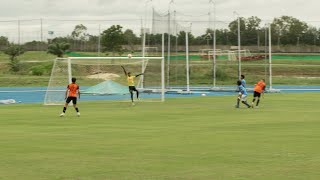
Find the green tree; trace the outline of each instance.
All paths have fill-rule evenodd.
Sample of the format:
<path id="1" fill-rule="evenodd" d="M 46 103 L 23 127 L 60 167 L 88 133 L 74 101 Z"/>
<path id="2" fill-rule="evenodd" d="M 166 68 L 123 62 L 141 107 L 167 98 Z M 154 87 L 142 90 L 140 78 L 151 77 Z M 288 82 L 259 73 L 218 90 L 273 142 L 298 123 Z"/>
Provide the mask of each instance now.
<path id="1" fill-rule="evenodd" d="M 228 37 L 230 37 L 230 44 L 235 45 L 239 44 L 238 43 L 238 19 L 235 20 L 229 23 L 229 30 Z M 246 18 L 240 17 L 240 32 L 242 32 L 242 33 L 246 30 L 245 19 Z"/>
<path id="2" fill-rule="evenodd" d="M 50 43 L 64 43 L 68 42 L 68 43 L 72 42 L 72 37 L 71 36 L 68 36 L 64 37 L 57 37 L 51 40 Z"/>
<path id="3" fill-rule="evenodd" d="M 45 42 L 38 41 L 32 40 L 34 41 L 24 43 L 24 48 L 27 50 L 32 51 L 41 50 L 45 50 L 47 47 L 47 43 Z"/>
<path id="4" fill-rule="evenodd" d="M 262 20 L 255 16 L 253 16 L 246 19 L 247 18 L 240 17 L 240 29 L 241 41 L 241 45 L 256 45 L 258 40 L 259 30 L 260 32 L 259 28 L 261 21 Z M 238 19 L 236 19 L 229 24 L 229 28 L 230 30 L 228 36 L 230 39 L 231 44 L 236 45 L 238 44 Z"/>
<path id="5" fill-rule="evenodd" d="M 312 26 L 309 26 L 309 27 L 302 38 L 302 40 L 301 38 L 303 44 L 314 45 L 318 45 L 319 43 L 319 32 L 317 28 Z"/>
<path id="6" fill-rule="evenodd" d="M 184 31 L 180 31 L 178 34 L 178 45 L 180 45 L 184 46 L 186 42 L 186 32 Z M 193 44 L 195 40 L 195 38 L 189 31 L 188 35 L 189 45 Z"/>
<path id="7" fill-rule="evenodd" d="M 246 29 L 243 35 L 244 45 L 257 45 L 258 43 L 258 39 L 260 28 L 261 19 L 255 16 L 253 16 L 246 19 Z"/>
<path id="8" fill-rule="evenodd" d="M 0 50 L 4 50 L 5 48 L 6 47 L 7 47 L 9 43 L 8 38 L 4 36 L 0 36 Z"/>
<path id="9" fill-rule="evenodd" d="M 289 44 L 294 45 L 292 44 L 297 44 L 299 40 L 303 37 L 304 33 L 306 33 L 308 29 L 308 27 L 307 23 L 301 21 L 293 17 L 289 16 L 282 16 L 282 17 L 274 19 L 272 24 L 271 25 L 272 31 L 274 36 L 278 37 L 277 40 L 277 44 L 285 44 L 283 45 Z"/>
<path id="10" fill-rule="evenodd" d="M 82 24 L 78 24 L 80 25 L 76 25 L 74 29 L 71 34 L 72 37 L 77 40 L 85 40 L 88 35 L 87 32 L 87 27 Z"/>
<path id="11" fill-rule="evenodd" d="M 216 41 L 217 45 L 228 45 L 230 44 L 229 40 L 228 31 L 229 33 L 228 29 L 217 29 L 216 32 Z"/>
<path id="12" fill-rule="evenodd" d="M 76 25 L 74 29 L 71 34 L 71 36 L 74 41 L 74 47 L 76 47 L 77 41 L 80 47 L 77 48 L 81 48 L 79 49 L 83 50 L 85 46 L 85 42 L 87 41 L 89 35 L 88 35 L 87 31 L 87 27 L 82 24 L 78 24 L 80 25 Z"/>
<path id="13" fill-rule="evenodd" d="M 261 21 L 261 19 L 255 16 L 252 16 L 246 19 L 246 29 L 250 31 L 257 31 L 259 28 Z"/>
<path id="14" fill-rule="evenodd" d="M 8 55 L 10 59 L 10 63 L 11 69 L 13 72 L 17 72 L 19 71 L 21 66 L 20 63 L 19 59 L 17 57 L 25 52 L 22 46 L 14 44 L 10 44 L 4 51 L 4 53 Z"/>
<path id="15" fill-rule="evenodd" d="M 209 45 L 208 49 L 210 47 L 212 47 L 213 41 L 213 30 L 208 28 L 208 30 L 207 28 L 205 34 L 199 36 L 195 38 L 193 43 L 196 45 Z"/>
<path id="16" fill-rule="evenodd" d="M 131 29 L 127 29 L 124 33 L 123 36 L 124 34 L 124 43 L 126 43 L 131 49 L 129 50 L 134 50 L 134 45 L 138 44 L 138 39 L 136 35 L 135 35 Z"/>
<path id="17" fill-rule="evenodd" d="M 102 32 L 101 38 L 101 42 L 104 51 L 111 51 L 114 56 L 115 52 L 122 52 L 122 46 L 124 43 L 124 35 L 122 31 L 122 26 L 118 25 L 114 25 Z"/>
<path id="18" fill-rule="evenodd" d="M 147 39 L 148 44 L 153 46 L 156 45 L 161 45 L 162 41 L 162 34 L 149 34 L 148 38 Z"/>
<path id="19" fill-rule="evenodd" d="M 99 36 L 95 35 L 89 35 L 88 33 L 88 40 L 86 41 L 87 47 L 86 45 L 86 50 L 91 51 L 97 51 L 99 40 Z"/>
<path id="20" fill-rule="evenodd" d="M 58 57 L 63 57 L 64 53 L 68 51 L 70 48 L 70 44 L 68 43 L 61 42 L 59 43 L 58 41 L 57 43 L 53 43 L 48 46 L 48 48 L 47 52 L 51 54 L 56 55 Z"/>

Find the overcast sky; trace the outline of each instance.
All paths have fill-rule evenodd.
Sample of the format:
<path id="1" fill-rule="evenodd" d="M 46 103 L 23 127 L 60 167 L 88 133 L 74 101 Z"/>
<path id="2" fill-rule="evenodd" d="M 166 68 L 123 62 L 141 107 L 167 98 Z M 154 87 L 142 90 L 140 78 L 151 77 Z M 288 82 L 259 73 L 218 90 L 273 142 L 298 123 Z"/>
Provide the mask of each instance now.
<path id="1" fill-rule="evenodd" d="M 28 18 L 72 18 L 76 17 L 88 19 L 94 19 L 96 18 L 105 19 L 109 16 L 126 18 L 131 17 L 140 18 L 143 14 L 147 0 L 1 0 L 0 13 L 1 19 L 15 19 L 19 18 L 23 19 Z M 217 16 L 224 17 L 231 17 L 233 11 L 237 11 L 244 16 L 250 16 L 255 15 L 264 19 L 268 19 L 279 16 L 284 14 L 294 16 L 306 20 L 318 20 L 320 2 L 317 0 L 215 0 L 217 7 Z M 174 2 L 171 7 L 180 12 L 197 15 L 198 14 L 202 14 L 208 11 L 209 0 L 173 0 Z M 158 11 L 167 11 L 170 0 L 153 0 L 153 2 L 148 4 L 149 9 L 153 5 Z"/>
<path id="2" fill-rule="evenodd" d="M 146 0 L 1 0 L 0 13 L 0 35 L 15 36 L 10 34 L 12 31 L 16 31 L 16 22 L 2 22 L 4 21 L 21 19 L 22 20 L 44 18 L 43 27 L 44 31 L 54 30 L 58 34 L 67 32 L 76 24 L 87 24 L 91 32 L 98 32 L 98 24 L 102 24 L 103 28 L 112 23 L 87 21 L 86 20 L 113 20 L 118 23 L 122 22 L 123 26 L 134 29 L 136 32 L 141 26 L 141 18 L 144 18 L 145 9 L 147 9 L 148 18 L 151 19 L 151 10 L 153 6 L 158 12 L 167 12 L 170 0 L 154 0 L 150 2 Z M 218 21 L 224 20 L 229 21 L 234 19 L 233 11 L 237 11 L 242 17 L 257 16 L 266 21 L 282 15 L 287 15 L 292 16 L 304 21 L 308 22 L 313 25 L 319 27 L 320 23 L 320 14 L 319 10 L 320 4 L 320 0 L 214 0 L 216 5 L 216 16 Z M 202 25 L 193 22 L 193 31 L 197 33 L 201 31 L 199 26 L 208 26 L 208 17 L 207 15 L 210 9 L 209 0 L 172 0 L 174 1 L 170 6 L 172 10 L 176 10 L 178 19 L 185 21 L 202 21 Z M 39 23 L 36 19 L 34 22 L 20 22 L 25 30 L 25 36 L 32 36 L 29 34 L 39 31 Z M 84 20 L 75 22 L 61 22 L 59 21 L 53 22 L 53 19 L 60 20 Z M 46 21 L 46 19 L 51 19 L 51 21 Z M 29 32 L 26 31 L 29 27 Z"/>

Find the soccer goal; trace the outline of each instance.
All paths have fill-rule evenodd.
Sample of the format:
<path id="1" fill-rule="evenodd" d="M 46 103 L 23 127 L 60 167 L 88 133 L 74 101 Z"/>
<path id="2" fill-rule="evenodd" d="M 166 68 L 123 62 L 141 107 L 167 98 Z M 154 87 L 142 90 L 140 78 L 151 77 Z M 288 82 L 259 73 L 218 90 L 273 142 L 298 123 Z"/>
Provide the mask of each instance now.
<path id="1" fill-rule="evenodd" d="M 245 49 L 244 50 L 240 50 L 240 51 L 239 50 L 235 50 L 235 52 L 237 55 L 238 56 L 239 52 L 240 54 L 241 57 L 245 57 L 252 56 L 251 52 L 249 51 L 251 50 Z"/>
<path id="2" fill-rule="evenodd" d="M 145 56 L 150 56 L 148 57 L 153 56 L 155 57 L 160 55 L 159 54 L 158 47 L 153 47 L 149 46 L 151 47 L 145 47 Z"/>
<path id="3" fill-rule="evenodd" d="M 236 60 L 236 55 L 234 51 L 224 50 L 222 51 L 217 51 L 215 52 L 216 56 L 219 60 L 223 60 L 234 61 Z M 214 51 L 208 51 L 208 58 L 209 56 L 208 60 L 211 61 L 213 58 Z"/>
<path id="4" fill-rule="evenodd" d="M 76 83 L 80 86 L 81 100 L 109 100 L 123 102 L 128 102 L 131 100 L 126 77 L 121 66 L 125 68 L 127 72 L 131 72 L 133 76 L 143 73 L 143 75 L 135 78 L 135 85 L 139 93 L 139 101 L 146 102 L 159 102 L 164 101 L 164 95 L 165 91 L 164 86 L 164 58 L 160 57 L 71 57 L 67 58 L 61 58 L 55 59 L 44 101 L 44 105 L 59 105 L 64 103 L 64 98 L 67 85 L 71 82 L 72 77 L 78 78 Z M 136 94 L 134 94 L 134 99 L 136 102 Z"/>

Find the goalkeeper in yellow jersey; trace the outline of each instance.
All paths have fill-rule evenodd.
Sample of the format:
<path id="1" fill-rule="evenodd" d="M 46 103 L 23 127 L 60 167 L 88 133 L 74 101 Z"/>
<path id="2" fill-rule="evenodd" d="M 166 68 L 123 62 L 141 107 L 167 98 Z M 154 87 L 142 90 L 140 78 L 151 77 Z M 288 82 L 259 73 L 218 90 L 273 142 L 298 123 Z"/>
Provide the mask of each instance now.
<path id="1" fill-rule="evenodd" d="M 136 89 L 134 81 L 135 78 L 141 75 L 143 75 L 143 73 L 136 75 L 135 76 L 131 75 L 131 72 L 128 72 L 128 74 L 123 66 L 121 66 L 127 78 L 128 85 L 130 94 L 131 94 L 132 105 L 134 105 L 133 95 L 133 91 L 137 91 L 136 92 L 137 99 L 139 99 L 139 91 Z"/>

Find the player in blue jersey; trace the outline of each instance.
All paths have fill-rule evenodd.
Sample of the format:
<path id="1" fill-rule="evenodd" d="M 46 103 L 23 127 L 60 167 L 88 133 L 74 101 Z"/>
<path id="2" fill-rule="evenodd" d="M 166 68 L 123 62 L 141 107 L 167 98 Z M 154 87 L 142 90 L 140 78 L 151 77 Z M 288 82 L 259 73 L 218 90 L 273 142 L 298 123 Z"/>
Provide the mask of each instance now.
<path id="1" fill-rule="evenodd" d="M 247 102 L 246 97 L 247 99 L 247 93 L 246 89 L 242 84 L 241 80 L 238 80 L 237 83 L 239 91 L 239 95 L 237 99 L 237 105 L 234 107 L 239 108 L 240 102 L 240 101 L 244 104 L 249 108 L 251 107 Z"/>
<path id="2" fill-rule="evenodd" d="M 246 87 L 246 83 L 245 76 L 243 75 L 241 75 L 241 84 L 245 89 Z"/>

